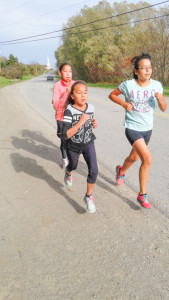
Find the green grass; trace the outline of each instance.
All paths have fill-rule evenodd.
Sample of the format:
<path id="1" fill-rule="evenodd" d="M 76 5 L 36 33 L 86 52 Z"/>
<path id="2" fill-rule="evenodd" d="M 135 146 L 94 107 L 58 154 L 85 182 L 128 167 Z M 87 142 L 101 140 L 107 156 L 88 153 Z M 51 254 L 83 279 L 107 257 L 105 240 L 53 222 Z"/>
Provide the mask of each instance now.
<path id="1" fill-rule="evenodd" d="M 112 89 L 112 90 L 116 88 L 117 87 L 113 85 L 106 83 L 108 84 L 104 83 L 106 84 L 98 83 L 87 83 L 87 86 L 92 87 L 98 87 L 103 88 Z"/>
<path id="2" fill-rule="evenodd" d="M 22 75 L 20 80 L 19 81 L 27 80 L 33 78 L 35 76 L 29 75 Z"/>
<path id="3" fill-rule="evenodd" d="M 15 80 L 9 79 L 3 78 L 5 77 L 0 76 L 0 88 L 10 85 L 15 84 L 15 83 L 30 79 L 34 77 L 35 76 L 29 75 L 25 75 L 20 78 L 22 79 Z"/>
<path id="4" fill-rule="evenodd" d="M 11 84 L 12 84 L 10 80 L 0 76 L 0 88 L 5 87 L 3 86 L 7 86 Z"/>
<path id="5" fill-rule="evenodd" d="M 164 89 L 164 94 L 163 92 L 164 96 L 169 97 L 169 87 L 165 86 L 163 87 Z"/>

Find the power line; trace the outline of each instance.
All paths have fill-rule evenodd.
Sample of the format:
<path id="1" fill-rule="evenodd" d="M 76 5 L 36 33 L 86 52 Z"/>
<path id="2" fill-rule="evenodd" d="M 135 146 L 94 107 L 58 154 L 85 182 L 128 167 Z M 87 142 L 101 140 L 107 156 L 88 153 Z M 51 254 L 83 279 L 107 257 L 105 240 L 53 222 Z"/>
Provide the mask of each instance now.
<path id="1" fill-rule="evenodd" d="M 44 38 L 40 39 L 35 39 L 35 40 L 19 42 L 11 43 L 1 44 L 1 46 L 8 45 L 19 44 L 23 43 L 27 43 L 39 41 L 53 39 L 61 37 L 68 36 L 77 35 L 91 32 L 101 30 L 108 29 L 114 27 L 118 27 L 131 24 L 136 23 L 142 22 L 146 21 L 160 18 L 164 17 L 168 17 L 169 15 L 169 14 L 165 14 L 167 15 L 164 15 L 148 18 L 140 20 L 132 21 L 120 24 L 108 26 L 100 28 L 97 28 L 93 29 L 80 32 L 71 33 L 66 35 L 57 36 Z"/>
<path id="2" fill-rule="evenodd" d="M 90 25 L 95 23 L 98 22 L 114 18 L 128 14 L 138 11 L 146 9 L 159 5 L 169 2 L 169 0 L 167 1 L 159 2 L 159 3 L 147 6 L 133 10 L 126 12 L 122 13 L 112 16 L 107 17 L 97 20 L 89 22 L 82 24 L 77 25 L 67 28 L 66 28 L 59 30 L 53 31 L 46 33 L 30 36 L 17 39 L 15 39 L 7 41 L 0 42 L 0 44 L 4 43 L 8 43 L 15 42 L 27 39 L 29 39 L 42 36 L 51 34 L 61 32 L 72 29 L 77 28 L 84 26 Z"/>
<path id="3" fill-rule="evenodd" d="M 19 5 L 16 7 L 10 10 L 4 12 L 0 15 L 4 14 L 3 15 L 6 13 L 8 13 L 19 8 L 20 7 L 30 3 L 34 1 L 33 0 L 29 0 L 31 1 L 28 1 Z"/>
<path id="4" fill-rule="evenodd" d="M 64 7 L 60 9 L 49 11 L 51 12 L 46 12 L 37 16 L 35 16 L 31 18 L 26 19 L 26 20 L 24 19 L 20 21 L 15 22 L 7 25 L 1 26 L 0 27 L 1 28 L 9 27 L 9 26 L 24 22 L 27 20 L 30 20 L 41 17 L 42 16 L 50 14 L 54 12 L 58 12 L 65 9 L 72 7 L 73 7 L 82 3 L 85 3 L 90 1 L 90 2 L 94 0 L 86 0 L 84 1 L 78 2 L 74 4 Z"/>

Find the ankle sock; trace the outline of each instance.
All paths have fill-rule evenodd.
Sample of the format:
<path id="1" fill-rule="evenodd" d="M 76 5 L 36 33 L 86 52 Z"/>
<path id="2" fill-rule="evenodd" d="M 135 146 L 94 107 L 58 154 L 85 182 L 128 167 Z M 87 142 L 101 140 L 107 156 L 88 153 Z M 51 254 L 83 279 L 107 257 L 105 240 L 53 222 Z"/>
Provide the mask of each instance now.
<path id="1" fill-rule="evenodd" d="M 86 193 L 86 197 L 91 198 L 89 197 L 93 194 L 87 195 Z"/>

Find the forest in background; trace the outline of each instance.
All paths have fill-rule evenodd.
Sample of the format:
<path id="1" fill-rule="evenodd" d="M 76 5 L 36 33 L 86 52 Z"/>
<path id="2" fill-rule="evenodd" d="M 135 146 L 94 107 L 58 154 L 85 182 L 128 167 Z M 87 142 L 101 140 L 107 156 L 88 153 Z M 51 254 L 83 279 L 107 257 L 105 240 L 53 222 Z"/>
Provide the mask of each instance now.
<path id="1" fill-rule="evenodd" d="M 62 62 L 67 62 L 71 64 L 73 71 L 74 78 L 82 79 L 88 82 L 94 82 L 111 83 L 116 84 L 132 77 L 132 69 L 130 61 L 133 56 L 141 54 L 142 52 L 150 54 L 152 58 L 153 72 L 153 78 L 162 82 L 165 86 L 169 86 L 169 5 L 147 7 L 151 4 L 141 1 L 137 4 L 132 3 L 130 4 L 126 1 L 119 3 L 115 2 L 111 5 L 108 1 L 105 0 L 92 7 L 85 6 L 78 14 L 70 18 L 67 23 L 63 25 L 62 44 L 55 52 L 55 56 L 57 61 L 57 68 Z"/>

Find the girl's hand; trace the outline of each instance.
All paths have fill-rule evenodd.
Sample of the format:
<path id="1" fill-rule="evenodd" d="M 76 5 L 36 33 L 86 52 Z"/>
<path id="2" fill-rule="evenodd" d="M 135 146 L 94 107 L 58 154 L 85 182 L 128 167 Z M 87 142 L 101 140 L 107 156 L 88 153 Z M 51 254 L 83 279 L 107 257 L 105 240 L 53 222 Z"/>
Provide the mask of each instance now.
<path id="1" fill-rule="evenodd" d="M 81 124 L 82 125 L 87 121 L 89 117 L 88 114 L 83 113 L 80 118 L 79 121 Z"/>
<path id="2" fill-rule="evenodd" d="M 92 126 L 94 129 L 97 128 L 97 123 L 95 119 L 93 118 L 91 122 Z"/>
<path id="3" fill-rule="evenodd" d="M 159 108 L 163 111 L 165 111 L 167 107 L 167 105 L 163 96 L 161 93 L 157 92 L 156 94 L 155 92 L 155 96 L 158 102 L 158 104 Z"/>
<path id="4" fill-rule="evenodd" d="M 131 111 L 133 107 L 130 103 L 124 102 L 122 106 L 128 111 Z"/>
<path id="5" fill-rule="evenodd" d="M 71 90 L 71 88 L 69 87 L 67 87 L 66 90 L 67 93 L 69 94 Z"/>
<path id="6" fill-rule="evenodd" d="M 163 101 L 163 95 L 161 93 L 157 92 L 156 94 L 155 92 L 155 96 L 158 101 Z"/>

